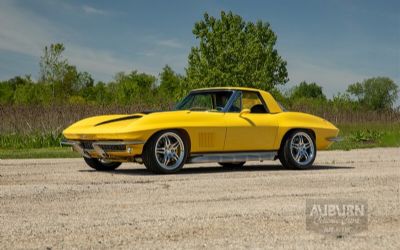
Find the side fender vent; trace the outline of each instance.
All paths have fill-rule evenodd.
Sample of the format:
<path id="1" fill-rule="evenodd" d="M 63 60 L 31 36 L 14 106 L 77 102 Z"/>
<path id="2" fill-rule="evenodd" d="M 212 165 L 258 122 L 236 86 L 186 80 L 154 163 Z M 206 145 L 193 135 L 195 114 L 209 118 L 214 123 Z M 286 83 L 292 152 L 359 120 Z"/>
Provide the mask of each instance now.
<path id="1" fill-rule="evenodd" d="M 214 134 L 209 132 L 202 132 L 200 133 L 199 134 L 199 147 L 206 148 L 214 147 Z"/>

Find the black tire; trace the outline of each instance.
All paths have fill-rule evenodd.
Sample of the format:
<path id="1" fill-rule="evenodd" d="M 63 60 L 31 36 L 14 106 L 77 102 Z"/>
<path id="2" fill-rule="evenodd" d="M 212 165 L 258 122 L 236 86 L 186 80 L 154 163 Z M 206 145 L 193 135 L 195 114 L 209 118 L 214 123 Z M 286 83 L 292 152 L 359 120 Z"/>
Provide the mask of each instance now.
<path id="1" fill-rule="evenodd" d="M 87 165 L 92 168 L 99 171 L 112 171 L 119 167 L 122 163 L 120 162 L 102 162 L 98 159 L 94 158 L 88 158 L 84 157 L 84 159 Z"/>
<path id="2" fill-rule="evenodd" d="M 245 162 L 219 162 L 218 164 L 222 166 L 224 168 L 229 169 L 233 169 L 242 168 L 244 166 Z"/>
<path id="3" fill-rule="evenodd" d="M 177 130 L 164 130 L 166 131 L 161 131 L 152 136 L 146 143 L 143 150 L 142 156 L 144 165 L 146 166 L 146 168 L 154 173 L 161 174 L 169 174 L 178 172 L 183 166 L 186 162 L 188 157 L 189 151 L 189 143 L 188 139 L 185 134 Z M 169 140 L 173 141 L 172 139 L 176 139 L 176 141 L 170 144 L 173 144 L 180 141 L 182 143 L 183 151 L 180 146 L 179 153 L 179 160 L 172 160 L 172 162 L 175 162 L 173 166 L 169 166 L 163 165 L 160 161 L 161 155 L 156 153 L 157 143 L 161 143 L 161 140 L 167 136 L 173 136 Z M 165 157 L 165 150 L 163 157 Z"/>
<path id="4" fill-rule="evenodd" d="M 286 137 L 278 153 L 278 157 L 284 168 L 291 169 L 307 169 L 311 167 L 315 159 L 317 152 L 315 141 L 313 134 L 306 130 L 294 130 Z M 290 143 L 294 142 L 296 146 L 300 144 L 293 140 L 296 140 L 300 137 L 304 137 L 303 140 L 305 139 L 310 140 L 310 144 L 309 148 L 304 148 L 307 146 L 302 147 L 299 151 L 296 147 L 292 148 Z M 309 158 L 306 158 L 304 151 L 300 152 L 301 150 L 305 150 Z M 296 156 L 300 155 L 301 154 L 303 155 L 296 161 Z M 308 143 L 302 143 L 302 145 L 306 145 Z M 301 162 L 302 158 L 305 161 Z"/>

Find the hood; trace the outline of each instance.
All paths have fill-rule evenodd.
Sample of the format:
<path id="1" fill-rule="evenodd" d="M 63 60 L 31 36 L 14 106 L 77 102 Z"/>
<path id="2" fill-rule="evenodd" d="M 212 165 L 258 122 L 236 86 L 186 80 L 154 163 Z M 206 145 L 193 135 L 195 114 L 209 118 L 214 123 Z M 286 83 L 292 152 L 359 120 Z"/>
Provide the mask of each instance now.
<path id="1" fill-rule="evenodd" d="M 68 135 L 96 134 L 111 133 L 128 131 L 127 129 L 134 123 L 138 120 L 147 115 L 139 112 L 135 114 L 123 115 L 107 115 L 97 116 L 86 118 L 75 123 L 71 125 L 63 131 L 64 136 L 68 137 Z"/>
<path id="2" fill-rule="evenodd" d="M 69 126 L 63 131 L 63 135 L 68 139 L 90 139 L 100 137 L 104 134 L 109 136 L 121 134 L 128 134 L 140 130 L 146 130 L 149 125 L 155 126 L 159 124 L 171 119 L 171 113 L 179 113 L 176 111 L 168 111 L 164 112 L 150 112 L 130 114 L 108 115 L 96 116 L 83 119 Z"/>

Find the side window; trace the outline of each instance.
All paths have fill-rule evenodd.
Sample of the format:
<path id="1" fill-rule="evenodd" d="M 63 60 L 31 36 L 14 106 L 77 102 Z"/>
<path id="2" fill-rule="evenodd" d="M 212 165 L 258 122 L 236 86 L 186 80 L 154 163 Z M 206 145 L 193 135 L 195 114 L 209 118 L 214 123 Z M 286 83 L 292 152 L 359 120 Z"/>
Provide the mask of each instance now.
<path id="1" fill-rule="evenodd" d="M 259 94 L 256 92 L 243 92 L 242 95 L 242 109 L 250 109 L 250 113 L 268 113 L 266 108 L 264 104 L 261 100 Z"/>
<path id="2" fill-rule="evenodd" d="M 240 94 L 235 100 L 229 110 L 229 112 L 235 112 L 239 113 L 241 111 L 242 103 L 241 105 L 242 94 Z"/>
<path id="3" fill-rule="evenodd" d="M 212 96 L 208 94 L 198 94 L 200 95 L 196 95 L 193 100 L 191 106 L 193 107 L 191 108 L 196 108 L 213 109 L 213 107 Z"/>

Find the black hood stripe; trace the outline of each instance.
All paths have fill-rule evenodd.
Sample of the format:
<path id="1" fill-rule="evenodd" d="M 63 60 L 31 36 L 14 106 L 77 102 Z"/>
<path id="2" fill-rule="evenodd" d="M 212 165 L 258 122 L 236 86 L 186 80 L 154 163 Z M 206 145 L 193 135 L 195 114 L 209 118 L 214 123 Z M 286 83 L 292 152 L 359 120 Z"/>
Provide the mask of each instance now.
<path id="1" fill-rule="evenodd" d="M 129 115 L 131 116 L 127 116 L 115 119 L 104 121 L 97 124 L 94 126 L 98 126 L 110 123 L 126 120 L 141 118 L 144 115 Z"/>

